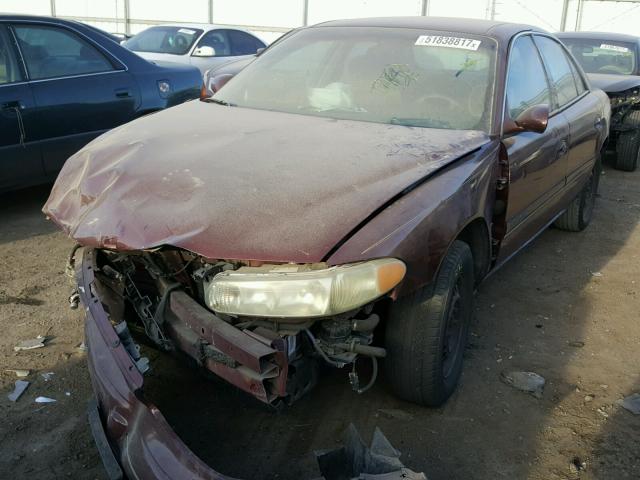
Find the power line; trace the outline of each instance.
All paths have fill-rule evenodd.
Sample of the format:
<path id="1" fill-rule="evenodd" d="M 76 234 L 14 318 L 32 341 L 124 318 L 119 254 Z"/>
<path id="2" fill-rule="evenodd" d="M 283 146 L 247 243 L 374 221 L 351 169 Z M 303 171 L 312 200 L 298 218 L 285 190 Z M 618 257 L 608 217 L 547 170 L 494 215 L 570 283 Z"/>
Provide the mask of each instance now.
<path id="1" fill-rule="evenodd" d="M 518 0 L 515 0 L 518 5 L 519 5 L 533 15 L 539 20 L 549 26 L 552 30 L 556 30 L 556 26 L 551 24 L 545 19 L 539 15 L 534 11 L 528 8 L 528 7 Z"/>
<path id="2" fill-rule="evenodd" d="M 608 19 L 601 23 L 591 28 L 593 30 L 595 30 L 600 27 L 627 14 L 636 9 L 640 7 L 640 3 L 638 3 L 620 14 Z"/>

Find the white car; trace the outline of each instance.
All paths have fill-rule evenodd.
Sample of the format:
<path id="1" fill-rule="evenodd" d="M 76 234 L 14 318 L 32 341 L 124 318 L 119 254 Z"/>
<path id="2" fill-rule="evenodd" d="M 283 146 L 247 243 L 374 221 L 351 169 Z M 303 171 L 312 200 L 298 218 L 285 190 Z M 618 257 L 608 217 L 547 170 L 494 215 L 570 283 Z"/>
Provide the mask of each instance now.
<path id="1" fill-rule="evenodd" d="M 145 59 L 154 62 L 169 62 L 193 65 L 200 69 L 202 74 L 209 69 L 235 59 L 257 54 L 258 50 L 266 47 L 264 42 L 245 30 L 210 24 L 168 24 L 148 28 L 122 44 Z"/>

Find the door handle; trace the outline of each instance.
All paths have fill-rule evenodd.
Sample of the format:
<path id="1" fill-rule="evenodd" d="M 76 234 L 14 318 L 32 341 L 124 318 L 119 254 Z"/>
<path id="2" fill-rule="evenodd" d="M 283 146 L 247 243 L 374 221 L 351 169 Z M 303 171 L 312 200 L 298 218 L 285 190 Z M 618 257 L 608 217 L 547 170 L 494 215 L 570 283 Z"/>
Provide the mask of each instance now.
<path id="1" fill-rule="evenodd" d="M 559 148 L 558 149 L 558 156 L 561 157 L 567 154 L 569 150 L 568 144 L 567 141 L 563 140 L 561 143 Z"/>
<path id="2" fill-rule="evenodd" d="M 0 108 L 3 110 L 16 110 L 16 109 L 20 110 L 24 108 L 24 105 L 18 100 L 13 100 L 15 101 L 10 101 L 3 103 L 2 104 Z"/>
<path id="3" fill-rule="evenodd" d="M 115 92 L 115 96 L 118 98 L 129 98 L 131 97 L 131 93 L 129 89 L 116 89 Z"/>

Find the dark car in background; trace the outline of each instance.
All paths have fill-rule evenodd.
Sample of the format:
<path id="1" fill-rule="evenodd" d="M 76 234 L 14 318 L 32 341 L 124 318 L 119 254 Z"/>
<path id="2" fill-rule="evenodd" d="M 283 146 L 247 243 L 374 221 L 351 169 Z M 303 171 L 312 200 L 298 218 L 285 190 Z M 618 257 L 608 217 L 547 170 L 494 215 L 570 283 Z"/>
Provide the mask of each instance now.
<path id="1" fill-rule="evenodd" d="M 119 45 L 110 35 L 93 27 L 76 22 L 46 17 L 2 15 L 0 19 L 0 192 L 52 181 L 60 170 L 66 159 L 103 132 L 141 116 L 198 97 L 201 85 L 201 76 L 197 68 L 186 66 L 164 67 L 152 64 Z"/>
<path id="2" fill-rule="evenodd" d="M 296 31 L 257 57 L 211 98 L 185 104 L 114 130 L 74 155 L 63 167 L 43 211 L 82 247 L 74 252 L 78 296 L 86 307 L 85 331 L 89 368 L 97 401 L 91 408 L 91 426 L 106 464 L 133 478 L 228 478 L 207 466 L 173 432 L 145 386 L 145 371 L 159 365 L 142 357 L 130 332 L 145 332 L 145 341 L 164 351 L 185 353 L 201 369 L 212 372 L 268 405 L 294 402 L 314 388 L 322 365 L 348 369 L 351 389 L 362 394 L 375 384 L 379 359 L 384 358 L 388 382 L 399 398 L 438 407 L 452 394 L 460 377 L 477 285 L 553 222 L 561 229 L 580 232 L 590 223 L 597 191 L 600 153 L 607 136 L 610 106 L 604 91 L 592 89 L 577 63 L 554 36 L 530 26 L 476 20 L 423 17 L 394 17 L 329 22 Z M 371 377 L 360 378 L 354 364 L 360 360 L 371 362 Z"/>
<path id="3" fill-rule="evenodd" d="M 587 74 L 592 85 L 605 91 L 610 99 L 612 109 L 610 147 L 615 153 L 614 167 L 620 170 L 629 171 L 636 170 L 640 161 L 640 37 L 615 33 L 591 32 L 566 32 L 556 34 L 578 61 Z"/>

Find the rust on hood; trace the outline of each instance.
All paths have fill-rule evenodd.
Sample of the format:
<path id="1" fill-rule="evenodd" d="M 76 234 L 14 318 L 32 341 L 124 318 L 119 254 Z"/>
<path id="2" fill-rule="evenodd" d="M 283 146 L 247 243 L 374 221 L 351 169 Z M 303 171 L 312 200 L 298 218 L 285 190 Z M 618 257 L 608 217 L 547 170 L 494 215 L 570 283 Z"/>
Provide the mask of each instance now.
<path id="1" fill-rule="evenodd" d="M 195 101 L 140 119 L 109 132 L 91 143 L 67 161 L 58 178 L 43 211 L 71 237 L 83 245 L 124 250 L 138 250 L 170 245 L 210 258 L 297 262 L 318 262 L 357 225 L 406 187 L 487 142 L 489 137 L 483 132 L 431 129 L 332 119 L 216 105 Z"/>

